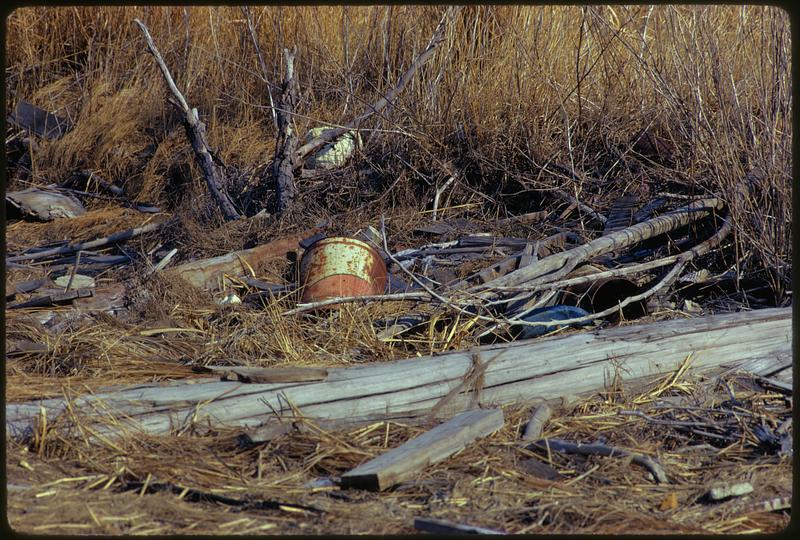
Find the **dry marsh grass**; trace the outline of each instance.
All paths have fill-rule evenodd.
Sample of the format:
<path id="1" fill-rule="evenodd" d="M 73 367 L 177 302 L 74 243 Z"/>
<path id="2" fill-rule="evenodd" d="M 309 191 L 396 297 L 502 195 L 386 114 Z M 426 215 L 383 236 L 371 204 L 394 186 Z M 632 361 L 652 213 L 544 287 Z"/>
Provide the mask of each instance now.
<path id="1" fill-rule="evenodd" d="M 625 190 L 657 191 L 674 181 L 691 191 L 714 190 L 729 199 L 736 227 L 735 244 L 741 270 L 769 279 L 779 298 L 789 285 L 791 250 L 791 65 L 788 15 L 777 7 L 758 6 L 464 6 L 450 26 L 441 50 L 415 77 L 390 110 L 365 127 L 366 144 L 355 166 L 378 171 L 377 190 L 366 190 L 351 178 L 336 178 L 346 205 L 369 203 L 366 216 L 374 216 L 388 205 L 419 207 L 417 199 L 430 200 L 437 183 L 454 164 L 466 184 L 452 192 L 450 204 L 474 202 L 494 212 L 542 203 L 543 191 L 560 185 L 602 208 L 613 195 Z M 132 19 L 138 17 L 148 25 L 180 88 L 208 125 L 210 139 L 229 165 L 248 174 L 260 174 L 272 155 L 274 134 L 267 93 L 278 99 L 283 47 L 298 46 L 301 96 L 296 119 L 299 134 L 318 123 L 342 124 L 390 88 L 427 41 L 443 10 L 438 6 L 366 6 L 255 7 L 251 13 L 268 73 L 265 82 L 248 35 L 245 16 L 238 7 L 39 7 L 15 9 L 7 19 L 6 86 L 12 101 L 23 98 L 73 119 L 76 129 L 60 140 L 44 144 L 34 163 L 35 182 L 53 182 L 77 164 L 98 170 L 126 186 L 139 200 L 164 201 L 182 178 L 188 195 L 170 209 L 191 208 L 190 197 L 210 205 L 175 111 L 166 103 L 166 89 Z M 644 159 L 631 152 L 635 135 L 648 129 L 673 142 L 669 162 Z M 336 191 L 301 182 L 303 203 L 339 213 Z M 575 178 L 540 173 L 545 162 L 561 163 L 578 172 Z M 740 201 L 736 188 L 750 172 L 751 197 Z M 478 198 L 469 186 L 490 197 Z"/>
<path id="2" fill-rule="evenodd" d="M 604 213 L 621 193 L 637 193 L 645 202 L 666 191 L 682 194 L 717 193 L 728 202 L 736 233 L 718 251 L 702 260 L 714 273 L 737 267 L 741 277 L 770 285 L 776 306 L 791 299 L 792 94 L 789 16 L 777 7 L 758 6 L 465 6 L 455 16 L 435 57 L 419 71 L 393 105 L 362 126 L 364 145 L 344 168 L 316 178 L 299 178 L 299 202 L 291 212 L 224 223 L 210 198 L 181 123 L 134 18 L 147 24 L 177 83 L 207 126 L 210 143 L 227 166 L 230 195 L 251 216 L 275 202 L 269 170 L 276 143 L 268 94 L 277 101 L 284 69 L 282 49 L 297 46 L 300 99 L 295 120 L 299 135 L 315 125 L 343 125 L 388 91 L 429 41 L 443 6 L 354 6 L 250 7 L 266 68 L 265 81 L 240 7 L 30 7 L 14 10 L 6 20 L 7 113 L 20 98 L 70 119 L 75 128 L 59 140 L 38 140 L 27 179 L 7 171 L 9 190 L 57 183 L 81 167 L 122 185 L 133 200 L 154 204 L 175 217 L 175 225 L 128 242 L 124 248 L 152 258 L 161 245 L 177 246 L 180 259 L 217 256 L 328 222 L 328 234 L 351 234 L 386 217 L 390 248 L 397 250 L 424 242 L 412 229 L 429 221 L 435 190 L 456 172 L 458 180 L 439 202 L 444 217 L 466 216 L 501 234 L 544 237 L 557 231 L 551 224 L 490 225 L 509 214 L 547 210 L 559 215 L 567 205 L 552 192 L 560 188 Z M 340 473 L 421 433 L 424 427 L 385 421 L 333 433 L 313 425 L 246 450 L 235 445 L 235 434 L 222 431 L 189 437 L 130 434 L 111 444 L 92 444 L 46 425 L 30 445 L 7 440 L 9 485 L 19 482 L 8 504 L 14 528 L 36 532 L 71 531 L 109 534 L 303 532 L 409 533 L 416 514 L 523 532 L 773 532 L 787 524 L 787 513 L 754 512 L 739 518 L 734 504 L 710 510 L 695 503 L 703 488 L 714 481 L 750 479 L 768 496 L 786 491 L 792 465 L 785 459 L 759 455 L 751 432 L 728 447 L 677 454 L 683 434 L 663 435 L 641 419 L 616 415 L 620 408 L 651 403 L 652 393 L 616 395 L 609 391 L 556 411 L 544 435 L 591 440 L 602 431 L 617 445 L 658 456 L 677 478 L 672 486 L 657 486 L 627 460 L 542 456 L 569 478 L 557 483 L 529 474 L 521 464 L 535 454 L 516 443 L 530 408 L 507 407 L 505 428 L 389 493 L 375 494 L 307 487 L 308 480 Z M 415 336 L 385 343 L 377 338 L 373 321 L 434 308 L 400 302 L 346 305 L 318 313 L 283 315 L 296 305 L 296 292 L 236 306 L 217 306 L 214 296 L 164 275 L 142 277 L 145 263 L 137 263 L 110 274 L 128 285 L 127 318 L 81 314 L 59 306 L 45 329 L 39 309 L 6 311 L 6 338 L 46 344 L 46 351 L 16 353 L 6 361 L 6 402 L 91 393 L 103 387 L 199 376 L 191 366 L 212 364 L 337 366 L 390 360 L 474 346 L 467 316 L 433 316 Z M 7 250 L 14 251 L 51 241 L 95 239 L 154 218 L 99 200 L 80 218 L 43 223 L 16 222 L 7 227 Z M 168 492 L 142 495 L 151 480 L 251 500 L 272 499 L 318 507 L 329 513 L 312 516 L 291 508 L 266 511 L 195 502 Z M 783 396 L 752 393 L 744 383 L 736 393 L 764 414 L 785 416 Z M 7 284 L 50 274 L 46 264 L 8 270 Z M 257 279 L 279 283 L 292 270 L 283 262 L 255 269 Z M 682 380 L 675 396 L 701 388 L 698 380 Z M 669 493 L 681 502 L 674 510 L 660 508 Z M 676 312 L 661 312 L 650 319 L 674 317 Z"/>

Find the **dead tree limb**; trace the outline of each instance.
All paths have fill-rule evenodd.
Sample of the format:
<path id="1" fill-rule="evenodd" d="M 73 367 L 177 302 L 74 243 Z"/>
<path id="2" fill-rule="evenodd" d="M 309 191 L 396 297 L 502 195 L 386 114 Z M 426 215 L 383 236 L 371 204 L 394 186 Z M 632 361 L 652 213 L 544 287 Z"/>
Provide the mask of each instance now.
<path id="1" fill-rule="evenodd" d="M 669 479 L 663 468 L 658 461 L 648 456 L 634 453 L 620 448 L 599 444 L 591 444 L 573 443 L 557 439 L 543 439 L 533 444 L 538 448 L 567 454 L 590 455 L 599 455 L 609 457 L 630 457 L 632 462 L 645 468 L 650 472 L 657 483 L 664 484 L 669 483 Z"/>
<path id="2" fill-rule="evenodd" d="M 220 208 L 226 220 L 235 220 L 241 217 L 224 189 L 224 179 L 223 175 L 215 163 L 207 139 L 205 125 L 201 122 L 196 108 L 190 108 L 186 100 L 176 85 L 160 53 L 157 49 L 146 25 L 138 19 L 133 19 L 143 32 L 150 52 L 154 57 L 174 98 L 168 100 L 180 112 L 184 115 L 184 125 L 198 164 L 201 169 L 208 188 L 213 198 Z"/>
<path id="3" fill-rule="evenodd" d="M 712 210 L 723 208 L 723 203 L 720 199 L 712 198 L 696 201 L 679 209 L 594 240 L 581 246 L 542 259 L 537 262 L 485 283 L 474 286 L 473 291 L 487 291 L 491 294 L 490 289 L 523 285 L 528 286 L 538 285 L 559 279 L 565 276 L 579 264 L 595 257 L 625 248 L 629 246 L 689 224 L 708 215 Z"/>
<path id="4" fill-rule="evenodd" d="M 297 137 L 293 130 L 292 117 L 297 100 L 298 85 L 294 73 L 294 64 L 296 49 L 290 52 L 288 49 L 284 49 L 284 56 L 286 67 L 286 74 L 282 88 L 282 94 L 277 114 L 278 128 L 278 136 L 276 144 L 276 152 L 272 167 L 272 174 L 275 181 L 277 198 L 278 212 L 283 212 L 290 206 L 298 191 L 294 181 L 295 157 L 295 149 L 297 145 Z"/>
<path id="5" fill-rule="evenodd" d="M 326 130 L 296 150 L 295 155 L 295 163 L 301 164 L 314 152 L 325 144 L 333 141 L 342 135 L 357 127 L 365 120 L 371 116 L 378 113 L 395 100 L 397 96 L 405 87 L 419 69 L 432 58 L 437 48 L 444 40 L 444 33 L 447 23 L 460 8 L 455 6 L 450 6 L 444 12 L 426 48 L 416 57 L 407 70 L 400 78 L 397 84 L 359 116 L 343 127 Z"/>
<path id="6" fill-rule="evenodd" d="M 91 241 L 63 246 L 33 253 L 14 256 L 6 258 L 6 262 L 13 262 L 35 260 L 47 258 L 54 256 L 62 255 L 84 250 L 88 250 L 127 240 L 144 233 L 154 231 L 174 221 L 169 220 L 158 223 L 153 223 L 137 228 L 129 229 L 115 233 L 109 236 Z"/>

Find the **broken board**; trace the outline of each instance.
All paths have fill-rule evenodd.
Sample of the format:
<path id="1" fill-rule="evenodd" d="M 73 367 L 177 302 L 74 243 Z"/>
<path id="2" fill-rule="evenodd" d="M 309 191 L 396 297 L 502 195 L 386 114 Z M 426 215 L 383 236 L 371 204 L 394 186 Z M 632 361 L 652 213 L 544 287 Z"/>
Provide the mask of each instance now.
<path id="1" fill-rule="evenodd" d="M 460 414 L 418 437 L 344 474 L 341 479 L 342 488 L 357 488 L 375 491 L 383 490 L 412 476 L 427 466 L 440 462 L 468 445 L 478 438 L 488 435 L 502 428 L 504 421 L 502 409 L 480 409 L 468 411 Z"/>

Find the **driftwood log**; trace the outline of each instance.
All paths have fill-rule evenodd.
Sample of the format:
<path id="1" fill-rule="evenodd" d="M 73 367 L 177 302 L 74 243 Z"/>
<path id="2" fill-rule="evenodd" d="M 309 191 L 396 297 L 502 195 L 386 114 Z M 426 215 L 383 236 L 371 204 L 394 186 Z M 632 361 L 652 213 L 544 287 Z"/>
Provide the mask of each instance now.
<path id="1" fill-rule="evenodd" d="M 393 418 L 426 415 L 446 397 L 447 404 L 439 409 L 439 418 L 447 418 L 470 408 L 516 402 L 536 403 L 601 390 L 615 377 L 637 384 L 671 373 L 689 359 L 695 372 L 742 365 L 755 374 L 767 376 L 791 367 L 791 308 L 780 308 L 620 327 L 612 329 L 480 347 L 472 350 L 345 368 L 329 368 L 326 380 L 304 383 L 253 384 L 219 380 L 175 382 L 169 385 L 147 384 L 74 398 L 67 409 L 64 398 L 6 404 L 6 433 L 20 437 L 33 430 L 38 418 L 46 415 L 48 426 L 69 409 L 60 420 L 66 428 L 75 421 L 87 436 L 101 437 L 139 430 L 155 434 L 226 426 L 245 428 L 256 434 L 300 418 L 328 420 L 370 418 Z M 477 369 L 483 372 L 468 385 L 463 384 Z M 463 386 L 455 396 L 447 396 L 455 387 Z"/>
<path id="2" fill-rule="evenodd" d="M 177 87 L 167 66 L 155 45 L 146 25 L 137 19 L 133 19 L 144 34 L 149 50 L 155 59 L 173 96 L 169 101 L 184 117 L 184 125 L 198 164 L 203 173 L 209 191 L 222 212 L 226 220 L 238 220 L 241 216 L 233 204 L 224 188 L 224 177 L 215 160 L 207 140 L 205 125 L 200 119 L 196 108 L 190 108 L 185 98 Z"/>

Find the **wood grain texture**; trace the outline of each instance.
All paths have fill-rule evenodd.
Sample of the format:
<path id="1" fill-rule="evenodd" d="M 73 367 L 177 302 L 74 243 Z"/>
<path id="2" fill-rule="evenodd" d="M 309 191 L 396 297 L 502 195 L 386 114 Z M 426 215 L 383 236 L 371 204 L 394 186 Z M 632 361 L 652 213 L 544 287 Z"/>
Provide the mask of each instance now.
<path id="1" fill-rule="evenodd" d="M 163 271 L 165 275 L 178 275 L 185 281 L 198 288 L 212 289 L 221 288 L 223 275 L 240 276 L 246 275 L 249 271 L 248 266 L 255 269 L 266 261 L 286 257 L 288 253 L 300 250 L 299 243 L 302 239 L 320 232 L 320 228 L 317 227 L 252 248 L 233 252 L 215 257 L 185 263 L 171 269 Z"/>
<path id="2" fill-rule="evenodd" d="M 329 420 L 386 415 L 411 416 L 426 414 L 453 389 L 461 384 L 474 366 L 473 355 L 477 353 L 481 364 L 499 354 L 484 371 L 478 406 L 490 406 L 515 402 L 541 403 L 568 394 L 576 395 L 601 390 L 618 372 L 623 382 L 650 380 L 674 371 L 691 354 L 691 369 L 700 372 L 745 364 L 748 370 L 767 377 L 791 365 L 791 307 L 636 325 L 479 347 L 471 350 L 342 368 L 328 368 L 327 380 L 302 383 L 251 384 L 195 378 L 166 384 L 144 384 L 75 398 L 71 407 L 84 421 L 99 420 L 95 428 L 99 434 L 112 434 L 131 429 L 163 434 L 188 425 L 257 428 L 279 423 L 279 415 L 295 416 L 295 406 L 305 417 Z M 23 432 L 39 414 L 40 405 L 45 408 L 49 423 L 65 410 L 64 399 L 50 399 L 25 403 L 6 404 L 6 424 L 9 435 Z M 465 386 L 440 412 L 440 418 L 447 418 L 472 407 L 477 389 Z M 119 426 L 111 425 L 106 418 L 112 414 L 119 417 Z"/>

